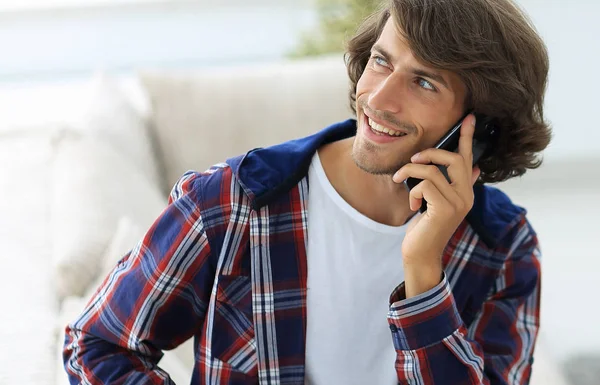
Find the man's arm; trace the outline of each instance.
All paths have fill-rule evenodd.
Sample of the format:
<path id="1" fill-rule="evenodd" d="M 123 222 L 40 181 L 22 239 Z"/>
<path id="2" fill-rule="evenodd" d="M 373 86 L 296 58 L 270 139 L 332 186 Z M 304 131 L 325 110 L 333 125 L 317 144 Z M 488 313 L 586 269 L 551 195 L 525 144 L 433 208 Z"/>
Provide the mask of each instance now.
<path id="1" fill-rule="evenodd" d="M 140 243 L 122 259 L 103 283 L 78 319 L 67 326 L 63 356 L 65 366 L 71 384 L 120 384 L 124 383 L 165 384 L 172 383 L 168 375 L 157 366 L 164 350 L 176 347 L 201 329 L 214 277 L 214 266 L 210 258 L 210 250 L 200 214 L 198 190 L 199 174 L 188 171 L 176 184 L 169 198 L 169 204 L 145 235 Z"/>
<path id="2" fill-rule="evenodd" d="M 388 318 L 397 354 L 396 368 L 400 384 L 478 384 L 505 385 L 528 384 L 530 375 L 533 351 L 539 325 L 540 272 L 538 243 L 535 233 L 523 217 L 516 239 L 520 240 L 511 250 L 493 286 L 493 291 L 467 330 L 457 310 L 449 284 L 445 276 L 440 284 L 423 294 L 406 299 L 403 284 L 393 293 Z"/>

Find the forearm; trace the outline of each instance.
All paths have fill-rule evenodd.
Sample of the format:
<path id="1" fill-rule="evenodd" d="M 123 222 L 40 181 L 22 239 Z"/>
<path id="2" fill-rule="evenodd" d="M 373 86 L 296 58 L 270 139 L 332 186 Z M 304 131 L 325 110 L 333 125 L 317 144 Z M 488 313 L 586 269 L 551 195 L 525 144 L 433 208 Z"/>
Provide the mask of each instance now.
<path id="1" fill-rule="evenodd" d="M 159 368 L 156 364 L 162 355 L 159 351 L 147 356 L 121 347 L 83 331 L 68 326 L 67 331 L 67 337 L 63 357 L 66 371 L 71 384 L 89 383 L 94 384 L 117 384 L 134 383 L 157 384 L 173 384 L 168 374 Z"/>

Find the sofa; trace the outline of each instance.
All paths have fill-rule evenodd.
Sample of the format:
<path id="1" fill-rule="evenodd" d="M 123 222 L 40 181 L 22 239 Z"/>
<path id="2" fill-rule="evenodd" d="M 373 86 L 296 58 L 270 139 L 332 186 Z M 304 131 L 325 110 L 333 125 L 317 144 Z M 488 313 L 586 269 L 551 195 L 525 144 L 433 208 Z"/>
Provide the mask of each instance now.
<path id="1" fill-rule="evenodd" d="M 332 123 L 352 116 L 347 97 L 349 85 L 341 55 L 308 60 L 182 71 L 141 70 L 135 74 L 112 76 L 99 73 L 89 79 L 37 86 L 14 87 L 0 91 L 0 187 L 0 239 L 4 277 L 0 281 L 2 318 L 0 360 L 0 384 L 62 385 L 69 383 L 62 367 L 61 354 L 65 325 L 76 317 L 99 284 L 121 257 L 138 242 L 145 230 L 165 207 L 168 192 L 179 176 L 189 169 L 203 170 L 214 164 L 252 149 L 307 135 Z M 570 167 L 570 160 L 559 160 L 534 172 L 527 177 L 498 186 L 515 195 L 517 204 L 532 205 L 533 222 L 541 225 L 540 239 L 552 241 L 554 228 L 544 215 L 547 202 L 530 193 L 541 185 L 561 183 L 553 170 Z M 563 358 L 558 360 L 554 350 L 560 326 L 553 330 L 543 326 L 534 364 L 532 385 L 567 385 Z M 189 341 L 172 351 L 166 352 L 160 364 L 177 383 L 189 383 L 193 361 L 192 347 Z M 544 283 L 543 304 L 550 303 L 564 289 L 563 282 Z M 554 193 L 554 199 L 562 199 L 573 192 L 564 189 Z M 582 192 L 582 199 L 590 198 L 594 191 L 593 186 Z"/>

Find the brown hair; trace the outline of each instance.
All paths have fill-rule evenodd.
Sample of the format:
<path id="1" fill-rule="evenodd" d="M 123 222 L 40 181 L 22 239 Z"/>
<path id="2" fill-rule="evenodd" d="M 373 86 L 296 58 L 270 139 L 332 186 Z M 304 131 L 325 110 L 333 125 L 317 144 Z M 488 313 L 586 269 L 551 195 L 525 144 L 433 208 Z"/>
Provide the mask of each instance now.
<path id="1" fill-rule="evenodd" d="M 523 175 L 527 170 L 540 167 L 541 161 L 536 154 L 546 148 L 551 138 L 551 129 L 544 120 L 543 107 L 549 63 L 546 47 L 528 18 L 511 0 L 390 0 L 385 2 L 380 10 L 365 20 L 354 37 L 348 43 L 345 58 L 351 82 L 350 100 L 352 108 L 355 112 L 356 86 L 369 60 L 371 48 L 379 37 L 390 15 L 394 17 L 399 32 L 408 43 L 413 53 L 418 60 L 434 68 L 452 71 L 462 79 L 468 90 L 465 108 L 496 118 L 499 123 L 500 132 L 496 146 L 490 154 L 479 161 L 481 172 L 479 182 L 499 182 L 515 176 Z"/>

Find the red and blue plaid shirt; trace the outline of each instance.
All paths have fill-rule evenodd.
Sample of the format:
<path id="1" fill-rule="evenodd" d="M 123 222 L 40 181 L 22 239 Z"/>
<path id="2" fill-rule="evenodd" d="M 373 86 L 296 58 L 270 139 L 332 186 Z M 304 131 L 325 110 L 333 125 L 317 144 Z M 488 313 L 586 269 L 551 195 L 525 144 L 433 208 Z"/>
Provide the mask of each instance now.
<path id="1" fill-rule="evenodd" d="M 202 173 L 188 172 L 174 186 L 167 207 L 137 245 L 116 265 L 78 319 L 67 326 L 64 354 L 65 366 L 72 384 L 168 384 L 173 382 L 159 366 L 162 353 L 194 336 L 196 361 L 191 384 L 304 384 L 306 324 L 308 166 L 316 150 L 325 143 L 355 135 L 355 121 L 349 120 L 332 126 L 312 136 L 265 149 L 257 149 Z M 497 189 L 475 185 L 475 206 L 453 235 L 443 254 L 445 275 L 439 286 L 417 297 L 405 299 L 402 283 L 391 295 L 388 316 L 390 339 L 398 355 L 395 364 L 399 384 L 527 384 L 530 376 L 533 351 L 539 325 L 540 255 L 536 235 L 525 217 L 525 213 Z"/>

